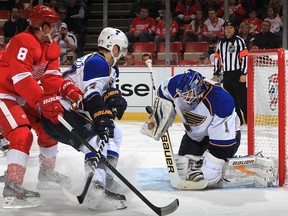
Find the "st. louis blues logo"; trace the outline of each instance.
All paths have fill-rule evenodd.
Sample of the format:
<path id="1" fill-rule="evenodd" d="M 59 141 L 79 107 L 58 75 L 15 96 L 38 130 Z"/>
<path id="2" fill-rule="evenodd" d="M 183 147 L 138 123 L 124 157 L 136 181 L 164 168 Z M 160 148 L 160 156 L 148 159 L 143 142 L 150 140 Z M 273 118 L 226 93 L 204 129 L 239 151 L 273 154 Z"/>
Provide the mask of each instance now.
<path id="1" fill-rule="evenodd" d="M 270 110 L 275 111 L 273 110 L 277 109 L 278 99 L 278 74 L 272 74 L 272 75 L 268 77 L 268 89 L 270 101 L 270 106 L 269 104 Z"/>

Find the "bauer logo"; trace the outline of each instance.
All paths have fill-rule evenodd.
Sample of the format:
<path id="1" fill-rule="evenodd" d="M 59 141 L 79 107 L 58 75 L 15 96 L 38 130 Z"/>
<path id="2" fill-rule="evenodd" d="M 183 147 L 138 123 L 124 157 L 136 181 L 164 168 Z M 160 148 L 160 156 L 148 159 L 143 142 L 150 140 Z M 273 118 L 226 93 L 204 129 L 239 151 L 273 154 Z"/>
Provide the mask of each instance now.
<path id="1" fill-rule="evenodd" d="M 255 163 L 255 159 L 251 159 L 251 160 L 236 161 L 233 161 L 232 166 L 236 166 L 245 165 L 254 164 Z"/>
<path id="2" fill-rule="evenodd" d="M 169 140 L 166 134 L 164 134 L 161 138 L 163 146 L 166 162 L 168 170 L 168 173 L 173 173 L 175 172 L 173 164 L 173 159 L 171 153 L 172 155 L 171 146 Z"/>

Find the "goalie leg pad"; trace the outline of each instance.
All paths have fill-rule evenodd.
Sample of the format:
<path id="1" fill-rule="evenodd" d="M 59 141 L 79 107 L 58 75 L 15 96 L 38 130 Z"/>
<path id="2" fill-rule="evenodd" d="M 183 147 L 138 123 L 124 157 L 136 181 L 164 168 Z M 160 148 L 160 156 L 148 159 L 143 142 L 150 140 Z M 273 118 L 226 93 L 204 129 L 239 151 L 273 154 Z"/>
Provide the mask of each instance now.
<path id="1" fill-rule="evenodd" d="M 217 158 L 210 153 L 208 149 L 204 154 L 203 157 L 204 157 L 203 162 L 203 166 L 202 164 L 201 170 L 204 176 L 204 179 L 208 181 L 208 186 L 213 186 L 215 185 L 221 180 L 222 176 L 222 172 L 225 161 L 222 159 Z"/>
<path id="2" fill-rule="evenodd" d="M 181 179 L 185 180 L 186 178 L 187 172 L 188 174 L 189 163 L 189 159 L 187 157 L 178 155 L 174 155 L 174 157 L 178 173 Z"/>
<path id="3" fill-rule="evenodd" d="M 259 187 L 268 187 L 276 185 L 277 179 L 277 174 L 275 173 L 274 164 L 273 160 L 271 159 L 259 156 L 243 156 L 245 157 L 228 158 L 227 163 L 223 172 L 223 178 L 225 181 L 220 185 L 223 187 L 232 187 L 243 186 L 247 185 Z"/>
<path id="4" fill-rule="evenodd" d="M 151 114 L 150 115 L 142 127 L 140 131 L 141 133 L 150 137 L 151 137 L 157 141 L 159 140 L 161 136 L 165 134 L 165 133 L 172 124 L 175 118 L 176 113 L 174 108 L 172 102 L 169 101 L 158 97 L 156 97 L 154 103 L 153 109 L 153 113 Z"/>

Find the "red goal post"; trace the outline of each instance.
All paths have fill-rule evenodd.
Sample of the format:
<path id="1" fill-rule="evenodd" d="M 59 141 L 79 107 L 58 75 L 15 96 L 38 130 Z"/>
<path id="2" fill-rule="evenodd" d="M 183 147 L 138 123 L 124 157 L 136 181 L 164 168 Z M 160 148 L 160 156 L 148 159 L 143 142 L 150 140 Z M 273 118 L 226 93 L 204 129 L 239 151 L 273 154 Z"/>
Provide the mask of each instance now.
<path id="1" fill-rule="evenodd" d="M 286 68 L 287 62 L 285 58 L 285 49 L 271 49 L 269 50 L 257 50 L 249 51 L 248 58 L 248 75 L 247 79 L 248 95 L 248 118 L 247 122 L 248 140 L 248 154 L 254 155 L 257 153 L 262 151 L 263 155 L 269 157 L 274 158 L 278 168 L 279 178 L 279 186 L 283 186 L 287 177 L 287 166 L 288 162 L 286 154 L 287 151 L 286 146 L 288 146 L 287 137 L 287 118 L 287 110 L 286 106 L 287 100 L 287 91 Z"/>

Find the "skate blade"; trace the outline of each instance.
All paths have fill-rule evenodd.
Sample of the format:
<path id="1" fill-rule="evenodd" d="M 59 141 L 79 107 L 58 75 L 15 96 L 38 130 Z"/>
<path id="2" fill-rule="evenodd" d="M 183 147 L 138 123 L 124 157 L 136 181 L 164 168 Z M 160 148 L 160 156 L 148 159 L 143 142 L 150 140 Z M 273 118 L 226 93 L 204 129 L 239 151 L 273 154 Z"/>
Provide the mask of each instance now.
<path id="1" fill-rule="evenodd" d="M 33 197 L 27 198 L 24 200 L 18 199 L 15 197 L 5 197 L 2 204 L 2 208 L 10 209 L 23 208 L 30 208 L 40 206 L 41 203 L 40 198 L 41 197 Z"/>
<path id="2" fill-rule="evenodd" d="M 72 187 L 72 184 L 71 183 L 63 184 L 59 184 L 54 182 L 46 181 L 39 181 L 37 185 L 37 189 L 42 190 L 58 190 L 63 188 L 68 189 Z"/>

